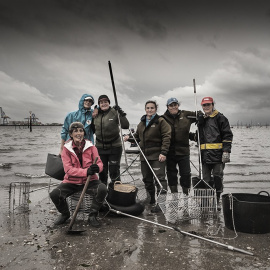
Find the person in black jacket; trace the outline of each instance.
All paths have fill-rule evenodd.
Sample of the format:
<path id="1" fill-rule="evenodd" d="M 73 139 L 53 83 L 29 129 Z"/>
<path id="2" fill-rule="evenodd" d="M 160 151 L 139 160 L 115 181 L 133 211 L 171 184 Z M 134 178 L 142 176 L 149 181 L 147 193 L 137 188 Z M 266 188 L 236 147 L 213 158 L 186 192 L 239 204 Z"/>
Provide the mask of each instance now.
<path id="1" fill-rule="evenodd" d="M 107 186 L 108 182 L 108 173 L 109 173 L 111 181 L 108 185 L 112 188 L 115 181 L 120 181 L 120 164 L 122 153 L 122 143 L 120 135 L 119 122 L 120 119 L 121 129 L 129 129 L 129 122 L 126 115 L 119 106 L 110 107 L 110 98 L 106 95 L 100 95 L 98 99 L 99 108 L 98 113 L 95 118 L 92 122 L 92 128 L 96 136 L 96 146 L 101 159 L 103 163 L 103 171 L 99 175 L 101 182 Z M 117 118 L 119 113 L 119 119 Z"/>
<path id="2" fill-rule="evenodd" d="M 202 163 L 202 171 L 204 182 L 211 183 L 211 176 L 213 176 L 213 186 L 216 190 L 217 194 L 218 210 L 221 208 L 220 197 L 223 190 L 223 177 L 224 173 L 225 163 L 230 162 L 230 156 L 233 136 L 228 119 L 221 113 L 217 111 L 214 107 L 214 101 L 212 97 L 203 97 L 201 104 L 205 115 L 198 115 L 198 124 L 200 144 L 201 155 Z"/>
<path id="3" fill-rule="evenodd" d="M 196 122 L 196 113 L 191 111 L 179 110 L 180 104 L 176 98 L 173 97 L 168 99 L 167 104 L 167 110 L 162 116 L 170 126 L 172 131 L 170 145 L 169 150 L 167 156 L 167 172 L 168 182 L 170 189 L 172 193 L 178 193 L 178 170 L 179 168 L 180 180 L 180 184 L 182 188 L 184 194 L 188 194 L 191 183 L 190 153 L 189 140 L 191 136 L 190 129 L 191 124 Z"/>

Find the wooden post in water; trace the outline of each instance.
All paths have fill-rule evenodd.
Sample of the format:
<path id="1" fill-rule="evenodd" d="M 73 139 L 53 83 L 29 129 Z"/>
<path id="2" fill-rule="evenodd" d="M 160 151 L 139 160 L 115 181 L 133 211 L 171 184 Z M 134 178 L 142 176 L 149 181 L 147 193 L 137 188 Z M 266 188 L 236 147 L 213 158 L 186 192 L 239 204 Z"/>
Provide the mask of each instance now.
<path id="1" fill-rule="evenodd" d="M 32 114 L 32 111 L 29 111 L 30 115 L 29 121 L 30 131 L 31 133 L 32 131 L 32 122 L 31 118 Z"/>

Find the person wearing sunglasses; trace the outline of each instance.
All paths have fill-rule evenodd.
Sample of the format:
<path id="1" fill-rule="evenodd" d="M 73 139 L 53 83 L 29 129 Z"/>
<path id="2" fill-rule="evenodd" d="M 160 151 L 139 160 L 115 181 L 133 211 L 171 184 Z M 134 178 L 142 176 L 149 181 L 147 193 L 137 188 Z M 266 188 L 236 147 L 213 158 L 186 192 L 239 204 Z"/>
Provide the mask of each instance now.
<path id="1" fill-rule="evenodd" d="M 93 118 L 93 109 L 91 109 L 91 107 L 94 103 L 94 99 L 92 95 L 87 94 L 83 94 L 79 101 L 78 105 L 79 109 L 75 111 L 73 111 L 67 114 L 62 127 L 61 134 L 61 142 L 60 151 L 59 155 L 61 156 L 64 144 L 69 138 L 70 140 L 69 131 L 69 126 L 74 122 L 80 122 L 83 124 L 85 131 L 85 138 L 89 140 L 94 144 L 93 130 L 92 129 L 91 125 Z"/>
<path id="2" fill-rule="evenodd" d="M 199 115 L 198 124 L 200 145 L 202 165 L 202 172 L 204 181 L 211 184 L 211 177 L 213 178 L 213 182 L 211 185 L 216 189 L 218 208 L 218 210 L 221 210 L 221 206 L 220 197 L 223 190 L 223 179 L 224 173 L 225 163 L 230 162 L 230 156 L 232 144 L 233 136 L 228 119 L 221 113 L 215 109 L 213 97 L 204 97 L 201 102 L 202 110 L 203 108 L 204 115 Z"/>

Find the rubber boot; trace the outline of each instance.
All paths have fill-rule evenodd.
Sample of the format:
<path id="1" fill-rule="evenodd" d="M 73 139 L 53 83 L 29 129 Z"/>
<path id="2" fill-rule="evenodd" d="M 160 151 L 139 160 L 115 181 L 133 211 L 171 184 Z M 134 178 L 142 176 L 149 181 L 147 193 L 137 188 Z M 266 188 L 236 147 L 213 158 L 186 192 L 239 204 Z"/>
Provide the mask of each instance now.
<path id="1" fill-rule="evenodd" d="M 182 187 L 183 193 L 186 195 L 188 195 L 189 191 L 189 188 L 185 187 Z"/>
<path id="2" fill-rule="evenodd" d="M 159 205 L 157 203 L 155 206 L 154 204 L 151 210 L 151 213 L 158 213 L 162 211 Z"/>
<path id="3" fill-rule="evenodd" d="M 114 183 L 112 182 L 110 182 L 108 186 L 108 188 L 110 188 L 114 190 Z"/>
<path id="4" fill-rule="evenodd" d="M 168 188 L 167 180 L 165 179 L 163 180 L 160 181 L 160 182 L 162 186 L 162 189 L 160 194 L 164 194 L 168 193 L 166 192 Z M 158 184 L 158 189 L 160 189 L 160 187 Z"/>
<path id="5" fill-rule="evenodd" d="M 149 204 L 151 204 L 151 205 L 156 203 L 155 195 L 155 191 L 150 191 L 149 193 L 150 197 L 150 201 Z"/>
<path id="6" fill-rule="evenodd" d="M 90 212 L 88 219 L 88 223 L 92 226 L 96 228 L 97 228 L 101 227 L 101 223 L 97 220 L 97 212 L 92 212 L 92 213 Z"/>
<path id="7" fill-rule="evenodd" d="M 221 192 L 217 192 L 216 194 L 217 196 L 217 210 L 220 211 L 221 211 L 221 202 L 220 198 L 221 196 Z"/>
<path id="8" fill-rule="evenodd" d="M 67 213 L 61 213 L 61 215 L 55 220 L 54 225 L 60 225 L 65 223 L 70 217 L 70 213 L 69 212 Z"/>
<path id="9" fill-rule="evenodd" d="M 169 186 L 171 191 L 171 193 L 178 193 L 178 189 L 177 186 Z"/>

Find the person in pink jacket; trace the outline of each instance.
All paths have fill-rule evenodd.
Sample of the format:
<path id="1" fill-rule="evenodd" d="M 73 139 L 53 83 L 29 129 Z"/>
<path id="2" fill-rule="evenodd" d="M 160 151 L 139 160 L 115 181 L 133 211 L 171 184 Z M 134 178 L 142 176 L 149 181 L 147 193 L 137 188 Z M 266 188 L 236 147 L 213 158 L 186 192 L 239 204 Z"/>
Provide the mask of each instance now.
<path id="1" fill-rule="evenodd" d="M 91 177 L 86 193 L 94 196 L 90 207 L 90 211 L 88 220 L 89 224 L 95 227 L 100 227 L 101 225 L 97 218 L 98 212 L 107 194 L 107 187 L 98 178 L 97 174 L 103 170 L 103 164 L 98 154 L 97 148 L 93 145 L 91 141 L 84 139 L 85 132 L 83 124 L 79 122 L 73 122 L 69 128 L 69 135 L 72 138 L 65 142 L 61 156 L 63 163 L 65 174 L 64 179 L 59 186 L 50 193 L 50 197 L 57 209 L 61 214 L 53 224 L 58 225 L 65 223 L 70 218 L 70 214 L 66 198 L 77 192 L 82 191 L 88 176 Z M 94 161 L 97 156 L 97 161 L 94 165 Z"/>

